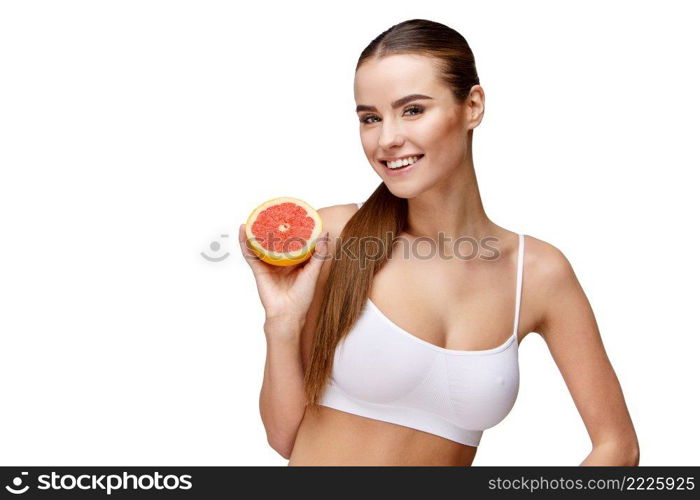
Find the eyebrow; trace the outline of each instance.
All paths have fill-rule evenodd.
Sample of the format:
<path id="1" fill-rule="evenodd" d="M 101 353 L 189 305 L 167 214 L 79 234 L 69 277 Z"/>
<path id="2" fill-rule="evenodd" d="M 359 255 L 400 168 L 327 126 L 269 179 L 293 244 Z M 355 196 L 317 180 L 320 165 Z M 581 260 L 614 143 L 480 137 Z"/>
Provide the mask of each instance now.
<path id="1" fill-rule="evenodd" d="M 414 100 L 423 99 L 433 99 L 430 97 L 425 95 L 419 94 L 412 94 L 401 98 L 393 102 L 390 106 L 394 109 Z M 358 113 L 362 111 L 377 111 L 377 107 L 366 105 L 357 105 L 356 112 Z"/>

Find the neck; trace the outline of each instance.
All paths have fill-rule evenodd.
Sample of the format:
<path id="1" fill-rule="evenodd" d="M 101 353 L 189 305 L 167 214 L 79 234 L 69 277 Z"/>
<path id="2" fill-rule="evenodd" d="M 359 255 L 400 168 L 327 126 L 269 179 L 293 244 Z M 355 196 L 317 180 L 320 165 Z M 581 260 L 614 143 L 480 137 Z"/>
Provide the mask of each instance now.
<path id="1" fill-rule="evenodd" d="M 436 186 L 418 196 L 408 199 L 408 216 L 406 228 L 406 232 L 412 236 L 419 237 L 428 237 L 437 241 L 440 232 L 453 239 L 464 237 L 470 237 L 478 239 L 488 236 L 493 236 L 493 224 L 489 219 L 484 211 L 471 156 L 471 148 L 469 148 L 464 161 L 447 182 Z"/>

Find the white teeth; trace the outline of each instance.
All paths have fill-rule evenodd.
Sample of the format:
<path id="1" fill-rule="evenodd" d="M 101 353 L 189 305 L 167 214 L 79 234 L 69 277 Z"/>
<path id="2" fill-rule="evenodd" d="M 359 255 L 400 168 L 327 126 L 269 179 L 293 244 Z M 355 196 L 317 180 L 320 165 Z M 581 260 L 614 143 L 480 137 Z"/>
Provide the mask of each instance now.
<path id="1" fill-rule="evenodd" d="M 394 169 L 409 165 L 414 163 L 418 160 L 419 156 L 414 156 L 412 157 L 407 158 L 400 160 L 398 160 L 394 162 L 387 162 L 387 166 L 392 169 Z"/>

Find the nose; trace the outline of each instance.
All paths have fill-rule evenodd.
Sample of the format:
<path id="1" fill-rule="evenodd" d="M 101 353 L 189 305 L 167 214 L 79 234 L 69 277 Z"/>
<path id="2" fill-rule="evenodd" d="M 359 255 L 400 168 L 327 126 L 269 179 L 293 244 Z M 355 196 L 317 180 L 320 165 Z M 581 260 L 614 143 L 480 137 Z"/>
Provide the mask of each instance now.
<path id="1" fill-rule="evenodd" d="M 381 129 L 378 142 L 378 146 L 383 150 L 388 150 L 395 146 L 399 146 L 403 144 L 404 138 L 401 132 L 399 125 L 395 124 L 388 120 L 384 120 L 381 125 Z"/>

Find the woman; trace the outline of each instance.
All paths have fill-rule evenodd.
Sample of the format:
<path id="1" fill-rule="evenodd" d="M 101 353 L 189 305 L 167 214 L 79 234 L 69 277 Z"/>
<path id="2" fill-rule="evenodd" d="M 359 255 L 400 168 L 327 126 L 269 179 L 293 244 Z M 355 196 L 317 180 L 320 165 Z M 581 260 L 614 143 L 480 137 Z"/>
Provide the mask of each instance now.
<path id="1" fill-rule="evenodd" d="M 488 219 L 481 202 L 472 159 L 472 137 L 484 114 L 484 98 L 469 45 L 459 33 L 439 23 L 414 19 L 394 26 L 375 39 L 362 53 L 357 64 L 354 85 L 361 140 L 366 157 L 383 182 L 364 203 L 329 206 L 319 211 L 328 234 L 318 242 L 313 259 L 291 269 L 271 266 L 254 258 L 245 241 L 244 224 L 240 228 L 241 251 L 251 266 L 266 314 L 264 328 L 268 349 L 259 407 L 270 445 L 294 465 L 471 465 L 483 431 L 504 419 L 516 400 L 519 385 L 518 346 L 529 331 L 542 335 L 565 380 L 592 440 L 592 451 L 580 465 L 638 465 L 638 442 L 618 380 L 606 355 L 591 307 L 565 255 L 549 243 L 504 229 Z"/>

